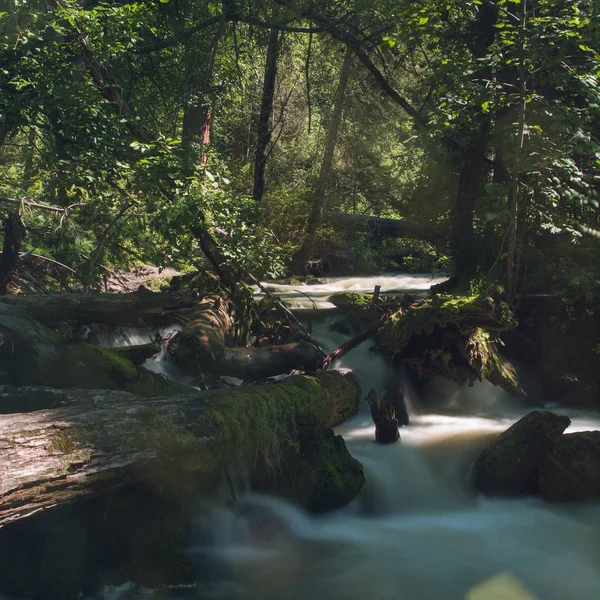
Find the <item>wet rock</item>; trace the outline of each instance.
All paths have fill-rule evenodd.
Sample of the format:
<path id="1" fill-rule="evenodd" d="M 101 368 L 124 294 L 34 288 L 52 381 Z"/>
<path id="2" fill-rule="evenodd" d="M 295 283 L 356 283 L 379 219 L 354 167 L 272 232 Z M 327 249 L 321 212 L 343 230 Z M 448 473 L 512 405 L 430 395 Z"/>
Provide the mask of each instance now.
<path id="1" fill-rule="evenodd" d="M 312 512 L 324 512 L 338 509 L 346 505 L 359 493 L 365 482 L 363 467 L 348 451 L 342 436 L 335 435 L 332 429 L 320 425 L 307 423 L 298 426 L 297 442 L 281 446 L 281 463 L 277 471 L 257 464 L 252 475 L 252 485 L 254 489 L 279 495 Z"/>
<path id="2" fill-rule="evenodd" d="M 475 487 L 484 494 L 512 496 L 536 492 L 541 467 L 546 455 L 552 448 L 556 440 L 570 424 L 570 418 L 545 411 L 534 411 L 521 419 L 500 436 L 493 444 L 482 452 L 473 465 L 473 476 Z"/>
<path id="3" fill-rule="evenodd" d="M 350 371 L 333 370 L 323 371 L 316 376 L 319 381 L 329 392 L 331 411 L 330 418 L 326 424 L 331 427 L 336 427 L 356 414 L 358 410 L 360 399 L 360 386 L 354 374 Z"/>
<path id="4" fill-rule="evenodd" d="M 305 505 L 307 509 L 313 512 L 322 512 L 334 510 L 342 507 L 351 501 L 358 493 L 364 485 L 365 479 L 362 465 L 350 455 L 341 435 L 335 435 L 332 429 L 320 426 L 305 426 L 300 428 L 299 434 L 301 474 L 298 491 L 306 498 Z"/>
<path id="5" fill-rule="evenodd" d="M 544 500 L 561 502 L 574 501 L 600 501 L 600 431 L 590 431 L 563 435 L 556 440 L 553 448 L 545 457 L 542 465 L 539 483 L 539 494 Z"/>

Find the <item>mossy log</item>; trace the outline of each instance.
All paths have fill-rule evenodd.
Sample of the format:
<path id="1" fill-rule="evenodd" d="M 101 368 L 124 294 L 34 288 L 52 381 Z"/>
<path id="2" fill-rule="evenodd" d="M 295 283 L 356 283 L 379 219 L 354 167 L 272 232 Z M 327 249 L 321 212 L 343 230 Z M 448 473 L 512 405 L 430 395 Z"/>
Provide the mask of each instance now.
<path id="1" fill-rule="evenodd" d="M 236 377 L 251 380 L 266 378 L 295 370 L 316 371 L 322 366 L 324 354 L 312 344 L 305 342 L 259 347 L 252 346 L 236 348 L 226 347 L 225 338 L 231 323 L 228 311 L 228 303 L 221 298 L 207 300 L 200 305 L 193 318 L 180 333 L 170 341 L 169 350 L 178 365 L 184 373 L 194 376 L 204 373 L 211 373 Z"/>
<path id="2" fill-rule="evenodd" d="M 170 395 L 183 392 L 187 389 L 156 374 L 136 366 L 121 354 L 131 354 L 132 350 L 104 349 L 80 341 L 66 342 L 56 333 L 23 316 L 8 303 L 0 302 L 0 383 L 18 385 L 39 385 L 60 388 L 82 388 L 121 389 L 147 396 Z M 142 355 L 151 351 L 146 347 Z"/>
<path id="3" fill-rule="evenodd" d="M 461 384 L 468 382 L 470 386 L 475 381 L 484 378 L 501 387 L 514 397 L 522 398 L 526 396 L 518 381 L 516 371 L 510 362 L 499 353 L 497 342 L 500 334 L 515 327 L 517 323 L 506 304 L 495 302 L 492 298 L 478 296 L 458 297 L 440 295 L 429 299 L 422 299 L 392 315 L 380 330 L 379 335 L 382 346 L 411 367 L 422 377 L 438 373 Z"/>
<path id="4" fill-rule="evenodd" d="M 109 492 L 114 489 L 157 478 L 176 469 L 191 472 L 215 472 L 225 465 L 260 456 L 271 469 L 279 468 L 282 443 L 293 443 L 297 438 L 298 423 L 330 424 L 337 422 L 342 405 L 352 406 L 357 390 L 354 384 L 342 386 L 330 376 L 322 380 L 307 376 L 295 376 L 278 383 L 202 392 L 191 392 L 172 397 L 147 398 L 119 395 L 103 390 L 78 391 L 74 400 L 59 408 L 0 416 L 0 526 L 55 505 Z"/>
<path id="5" fill-rule="evenodd" d="M 147 290 L 128 294 L 83 294 L 8 296 L 0 297 L 0 302 L 23 316 L 34 320 L 47 327 L 54 328 L 65 324 L 76 325 L 99 323 L 110 326 L 139 327 L 150 324 L 176 323 L 181 315 L 186 315 L 195 310 L 200 298 L 196 291 L 167 292 L 154 293 Z"/>

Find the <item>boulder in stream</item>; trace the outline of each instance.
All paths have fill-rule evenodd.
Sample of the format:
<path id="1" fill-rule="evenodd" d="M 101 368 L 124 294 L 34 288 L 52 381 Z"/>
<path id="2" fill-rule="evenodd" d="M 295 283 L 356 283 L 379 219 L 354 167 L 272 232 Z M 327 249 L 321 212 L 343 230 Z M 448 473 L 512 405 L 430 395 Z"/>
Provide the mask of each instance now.
<path id="1" fill-rule="evenodd" d="M 473 468 L 474 483 L 477 489 L 487 495 L 498 495 L 513 496 L 536 492 L 542 465 L 547 455 L 553 447 L 556 440 L 570 425 L 570 418 L 545 411 L 534 411 L 525 416 L 506 431 L 489 447 L 482 452 L 475 462 Z"/>
<path id="2" fill-rule="evenodd" d="M 547 453 L 543 461 L 539 481 L 539 494 L 544 500 L 561 502 L 572 501 L 600 501 L 600 431 L 588 431 L 562 435 L 556 440 L 551 451 Z"/>

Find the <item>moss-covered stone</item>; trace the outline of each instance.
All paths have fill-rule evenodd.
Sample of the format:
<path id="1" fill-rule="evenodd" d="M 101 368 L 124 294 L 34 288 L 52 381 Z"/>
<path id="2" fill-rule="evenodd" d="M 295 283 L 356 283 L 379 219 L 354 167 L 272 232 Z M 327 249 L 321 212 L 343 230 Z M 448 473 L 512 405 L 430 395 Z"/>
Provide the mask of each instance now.
<path id="1" fill-rule="evenodd" d="M 329 393 L 331 410 L 328 425 L 334 427 L 344 422 L 354 415 L 358 410 L 361 395 L 360 392 L 360 386 L 355 376 L 351 372 L 345 373 L 335 370 L 321 372 L 317 376 L 318 381 L 326 387 Z"/>
<path id="2" fill-rule="evenodd" d="M 553 446 L 556 440 L 570 425 L 570 418 L 545 411 L 533 411 L 518 421 L 482 452 L 473 465 L 473 478 L 476 488 L 485 494 L 512 496 L 536 492 L 542 461 Z"/>
<path id="3" fill-rule="evenodd" d="M 315 426 L 301 426 L 298 437 L 300 449 L 299 454 L 301 463 L 307 471 L 307 478 L 310 485 L 306 507 L 313 512 L 323 512 L 337 509 L 342 507 L 352 500 L 359 492 L 364 485 L 365 479 L 362 465 L 350 455 L 341 436 L 336 436 L 330 428 Z"/>
<path id="4" fill-rule="evenodd" d="M 298 426 L 296 442 L 289 441 L 282 445 L 282 462 L 278 470 L 274 472 L 266 470 L 260 460 L 253 471 L 253 486 L 257 489 L 277 494 L 288 499 L 312 512 L 324 512 L 338 509 L 344 506 L 358 494 L 365 482 L 362 465 L 350 455 L 341 436 L 336 436 L 330 428 L 312 423 L 305 423 Z"/>
<path id="5" fill-rule="evenodd" d="M 297 439 L 297 421 L 327 423 L 330 416 L 331 409 L 329 392 L 316 379 L 303 376 L 293 376 L 279 383 L 266 386 L 257 386 L 252 389 L 232 390 L 208 411 L 199 416 L 199 425 L 208 432 L 213 431 L 219 437 L 220 443 L 216 455 L 223 464 L 238 461 L 254 455 L 258 452 L 262 455 L 268 468 L 275 470 L 281 463 L 281 446 L 284 441 Z"/>
<path id="6" fill-rule="evenodd" d="M 338 308 L 355 312 L 364 312 L 373 308 L 373 296 L 369 294 L 353 292 L 342 292 L 332 295 L 328 300 Z"/>

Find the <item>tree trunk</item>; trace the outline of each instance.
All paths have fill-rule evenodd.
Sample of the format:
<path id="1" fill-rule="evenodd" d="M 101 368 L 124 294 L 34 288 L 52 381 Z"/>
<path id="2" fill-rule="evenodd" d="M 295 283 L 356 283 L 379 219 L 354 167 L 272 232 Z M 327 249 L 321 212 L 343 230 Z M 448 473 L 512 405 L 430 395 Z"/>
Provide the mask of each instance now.
<path id="1" fill-rule="evenodd" d="M 47 327 L 54 328 L 64 325 L 87 325 L 98 323 L 109 326 L 140 327 L 148 325 L 174 323 L 179 322 L 181 317 L 195 311 L 201 299 L 196 291 L 170 292 L 150 292 L 146 291 L 127 294 L 83 294 L 7 296 L 0 299 L 0 306 L 34 320 Z"/>
<path id="2" fill-rule="evenodd" d="M 0 259 L 0 295 L 5 295 L 8 290 L 8 286 L 12 279 L 13 273 L 18 268 L 20 248 L 26 234 L 26 229 L 21 219 L 19 212 L 16 211 L 9 214 L 3 221 L 4 238 L 2 255 Z"/>
<path id="3" fill-rule="evenodd" d="M 486 161 L 486 153 L 489 137 L 490 123 L 487 117 L 472 135 L 466 144 L 461 158 L 462 164 L 460 169 L 456 200 L 454 205 L 453 214 L 452 248 L 455 259 L 455 274 L 459 277 L 467 273 L 472 266 L 477 263 L 478 256 L 473 246 L 474 218 L 474 211 L 477 200 L 481 197 L 488 169 Z"/>
<path id="4" fill-rule="evenodd" d="M 333 160 L 334 152 L 341 120 L 347 84 L 349 79 L 352 61 L 352 52 L 349 46 L 346 46 L 343 63 L 340 72 L 340 76 L 332 114 L 328 129 L 324 154 L 309 216 L 303 245 L 294 259 L 293 263 L 294 271 L 302 271 L 313 249 L 318 228 L 321 222 L 321 214 L 325 199 L 326 184 Z"/>
<path id="5" fill-rule="evenodd" d="M 279 33 L 278 29 L 272 29 L 269 38 L 264 76 L 262 102 L 259 116 L 255 157 L 254 182 L 253 196 L 255 201 L 261 201 L 263 197 L 265 188 L 265 172 L 268 153 L 267 152 L 272 133 L 272 117 L 274 102 L 275 86 L 277 74 L 277 63 L 279 47 Z"/>
<path id="6" fill-rule="evenodd" d="M 516 293 L 518 275 L 517 270 L 517 258 L 518 250 L 517 233 L 519 218 L 520 173 L 523 160 L 524 136 L 526 105 L 526 82 L 525 53 L 526 23 L 526 0 L 521 0 L 520 4 L 519 25 L 519 87 L 520 97 L 518 117 L 518 154 L 512 172 L 509 200 L 509 210 L 507 272 L 506 294 L 509 305 L 513 305 Z"/>
<path id="7" fill-rule="evenodd" d="M 224 286 L 233 294 L 237 287 L 239 279 L 230 269 L 215 240 L 204 223 L 192 228 L 192 233 L 197 240 L 203 252 L 212 265 Z"/>
<path id="8" fill-rule="evenodd" d="M 305 376 L 295 376 L 280 383 L 244 387 L 235 391 L 224 389 L 201 393 L 191 392 L 168 398 L 145 398 L 121 394 L 116 397 L 105 390 L 58 392 L 66 395 L 67 406 L 22 414 L 0 415 L 0 526 L 54 506 L 86 497 L 104 494 L 118 488 L 153 479 L 175 470 L 194 472 L 215 472 L 225 464 L 260 455 L 276 461 L 280 444 L 297 439 L 296 421 L 330 424 L 339 411 L 339 402 L 349 401 L 328 378 L 321 381 Z M 353 401 L 357 393 L 355 385 L 345 385 L 346 394 Z"/>
<path id="9" fill-rule="evenodd" d="M 211 115 L 211 109 L 210 104 L 193 103 L 189 106 L 185 108 L 182 127 L 182 145 L 187 156 L 196 156 L 192 149 L 196 145 L 201 145 L 203 150 L 202 159 L 202 163 L 206 165 L 207 159 L 206 151 L 210 143 Z"/>

